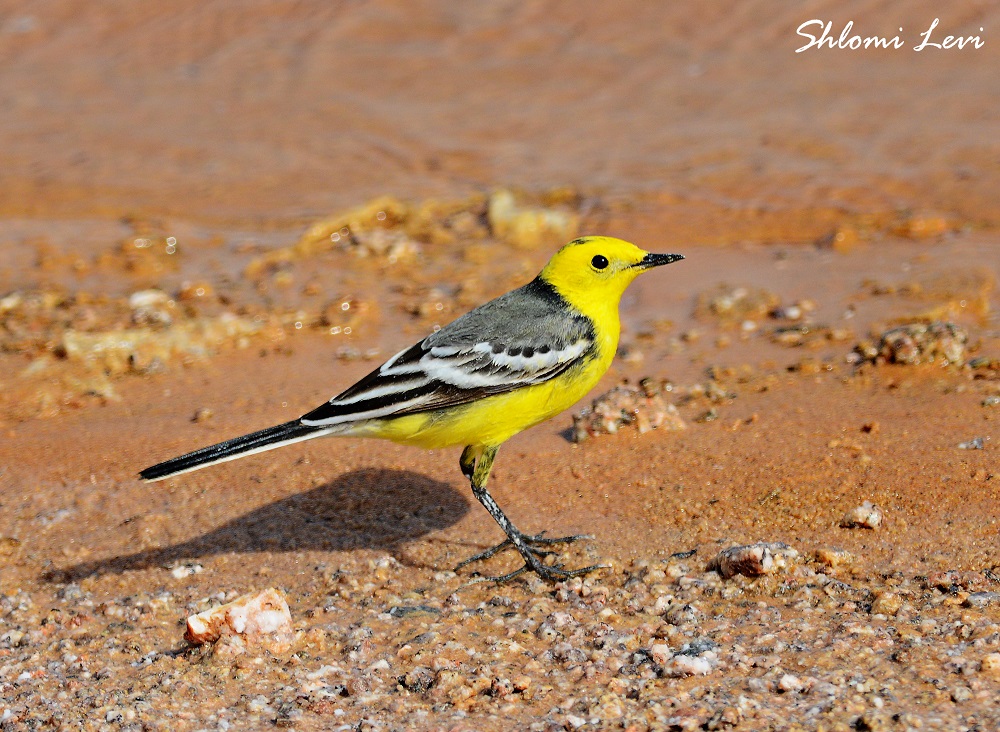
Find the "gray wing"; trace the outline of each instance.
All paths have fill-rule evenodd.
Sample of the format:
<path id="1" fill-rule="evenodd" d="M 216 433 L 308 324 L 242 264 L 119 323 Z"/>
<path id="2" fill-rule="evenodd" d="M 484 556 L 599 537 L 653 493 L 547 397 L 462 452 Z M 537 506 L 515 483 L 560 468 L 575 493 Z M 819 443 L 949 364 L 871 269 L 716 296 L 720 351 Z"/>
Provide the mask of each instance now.
<path id="1" fill-rule="evenodd" d="M 398 416 L 464 404 L 552 379 L 586 359 L 594 349 L 595 333 L 589 320 L 574 311 L 548 283 L 537 279 L 527 285 L 471 311 L 412 347 L 398 354 L 354 385 L 302 418 L 303 424 L 319 426 Z"/>

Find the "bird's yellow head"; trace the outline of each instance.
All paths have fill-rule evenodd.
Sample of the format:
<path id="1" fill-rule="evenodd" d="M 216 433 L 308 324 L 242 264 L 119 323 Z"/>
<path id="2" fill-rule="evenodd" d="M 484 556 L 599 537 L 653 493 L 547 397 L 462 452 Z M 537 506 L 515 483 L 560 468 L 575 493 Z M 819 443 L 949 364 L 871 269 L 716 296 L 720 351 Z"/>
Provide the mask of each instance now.
<path id="1" fill-rule="evenodd" d="M 539 276 L 554 287 L 566 300 L 583 312 L 589 314 L 595 310 L 610 307 L 616 310 L 621 297 L 628 286 L 639 274 L 651 268 L 683 259 L 683 255 L 648 253 L 628 242 L 616 238 L 601 236 L 590 236 L 577 239 L 564 246 L 552 257 Z"/>

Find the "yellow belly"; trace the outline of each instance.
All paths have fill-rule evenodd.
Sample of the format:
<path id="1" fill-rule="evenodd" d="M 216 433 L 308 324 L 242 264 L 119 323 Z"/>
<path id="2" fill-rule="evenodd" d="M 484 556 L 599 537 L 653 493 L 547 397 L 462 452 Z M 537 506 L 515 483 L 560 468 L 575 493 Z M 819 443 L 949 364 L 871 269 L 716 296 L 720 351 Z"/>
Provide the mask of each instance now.
<path id="1" fill-rule="evenodd" d="M 589 360 L 576 370 L 552 381 L 519 389 L 509 393 L 486 398 L 468 405 L 372 422 L 351 431 L 351 434 L 388 439 L 399 443 L 431 448 L 472 445 L 498 445 L 519 432 L 552 417 L 568 408 L 589 392 L 607 370 L 610 359 L 600 358 Z"/>

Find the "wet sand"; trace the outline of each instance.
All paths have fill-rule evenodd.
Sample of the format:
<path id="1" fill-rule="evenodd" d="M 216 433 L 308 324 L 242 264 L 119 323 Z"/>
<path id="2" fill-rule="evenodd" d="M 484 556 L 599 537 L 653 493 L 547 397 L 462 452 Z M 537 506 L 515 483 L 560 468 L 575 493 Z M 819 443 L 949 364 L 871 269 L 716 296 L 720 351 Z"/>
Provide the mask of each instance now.
<path id="1" fill-rule="evenodd" d="M 997 222 L 996 11 L 974 2 L 948 10 L 949 33 L 985 32 L 987 45 L 975 51 L 795 52 L 797 25 L 813 15 L 912 40 L 943 10 L 928 2 L 792 12 L 772 2 L 743 3 L 738 12 L 635 6 L 631 12 L 545 3 L 457 10 L 439 4 L 213 5 L 166 11 L 88 10 L 69 0 L 0 15 L 5 145 L 0 153 L 0 370 L 0 729 L 171 729 L 996 729 L 1000 724 L 1000 580 L 997 433 L 1000 405 Z M 456 563 L 502 538 L 458 472 L 458 449 L 433 452 L 353 439 L 312 441 L 150 485 L 136 471 L 167 457 L 301 415 L 434 328 L 534 275 L 556 246 L 577 233 L 606 233 L 688 259 L 639 279 L 622 302 L 622 352 L 598 389 L 574 409 L 503 446 L 490 482 L 494 497 L 524 531 L 593 534 L 554 558 L 567 567 L 606 562 L 610 569 L 557 585 L 526 577 L 501 586 L 469 581 L 516 567 L 509 553 L 454 573 Z M 186 616 L 269 586 L 286 593 L 295 632 L 284 644 L 191 646 L 183 640 Z M 662 380 L 686 428 L 601 435 L 573 444 L 570 417 L 617 383 Z M 873 360 L 882 332 L 911 323 L 950 323 L 969 339 L 954 363 L 887 363 L 905 347 Z M 754 578 L 710 569 L 720 550 L 766 541 L 773 571 Z M 845 527 L 844 515 L 870 500 L 884 517 L 876 528 Z"/>

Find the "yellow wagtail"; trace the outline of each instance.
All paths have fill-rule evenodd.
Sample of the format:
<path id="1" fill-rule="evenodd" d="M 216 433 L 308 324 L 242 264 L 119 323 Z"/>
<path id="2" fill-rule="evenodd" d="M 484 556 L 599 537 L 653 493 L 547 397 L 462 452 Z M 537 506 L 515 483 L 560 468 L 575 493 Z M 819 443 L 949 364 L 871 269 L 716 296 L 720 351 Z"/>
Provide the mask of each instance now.
<path id="1" fill-rule="evenodd" d="M 626 288 L 641 272 L 682 259 L 682 255 L 648 253 L 620 239 L 596 236 L 576 239 L 559 250 L 534 280 L 475 309 L 395 356 L 352 386 L 301 418 L 198 450 L 142 470 L 141 478 L 154 481 L 307 439 L 333 435 L 375 437 L 428 448 L 465 445 L 460 458 L 461 472 L 470 479 L 472 492 L 508 536 L 504 542 L 458 565 L 487 558 L 505 548 L 514 547 L 526 562 L 520 569 L 492 579 L 503 582 L 530 570 L 551 581 L 590 572 L 599 566 L 570 570 L 545 565 L 542 546 L 579 539 L 581 535 L 558 538 L 527 535 L 518 530 L 497 505 L 485 486 L 499 446 L 510 437 L 559 413 L 582 398 L 608 369 L 616 352 L 620 332 L 619 301 Z"/>

